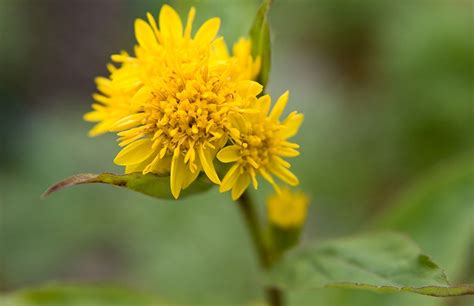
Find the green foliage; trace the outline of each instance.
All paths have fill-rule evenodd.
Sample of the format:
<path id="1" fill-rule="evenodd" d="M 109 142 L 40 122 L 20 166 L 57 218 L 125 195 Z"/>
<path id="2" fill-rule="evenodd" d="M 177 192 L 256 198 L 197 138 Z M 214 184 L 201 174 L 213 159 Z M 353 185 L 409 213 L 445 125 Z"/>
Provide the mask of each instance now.
<path id="1" fill-rule="evenodd" d="M 117 175 L 108 173 L 96 174 L 85 174 L 78 174 L 61 181 L 50 187 L 43 195 L 43 197 L 67 187 L 83 184 L 100 183 L 113 185 L 126 188 L 160 199 L 173 199 L 170 188 L 170 176 L 161 176 L 154 174 L 148 174 L 144 175 L 140 173 L 135 173 L 123 175 Z M 180 198 L 209 190 L 213 185 L 203 174 L 198 179 L 181 193 Z"/>
<path id="2" fill-rule="evenodd" d="M 474 139 L 472 131 L 473 103 L 474 66 L 472 30 L 472 3 L 462 1 L 458 3 L 433 5 L 419 11 L 411 9 L 405 5 L 400 5 L 401 12 L 389 25 L 379 40 L 382 48 L 376 64 L 385 71 L 387 86 L 383 89 L 388 95 L 389 102 L 387 111 L 391 112 L 397 131 L 397 142 L 405 148 L 402 156 L 404 167 L 413 171 L 425 169 L 437 162 L 451 158 L 460 152 L 467 152 L 474 147 Z M 401 30 L 401 23 L 408 30 Z"/>
<path id="3" fill-rule="evenodd" d="M 252 54 L 254 58 L 260 57 L 261 61 L 261 70 L 258 76 L 256 81 L 266 87 L 268 81 L 271 63 L 271 49 L 270 32 L 268 20 L 268 12 L 270 8 L 271 0 L 264 0 L 259 9 L 255 18 L 252 26 L 249 33 L 250 37 L 252 41 Z"/>
<path id="4" fill-rule="evenodd" d="M 127 306 L 131 305 L 138 306 L 153 306 L 166 305 L 170 306 L 173 304 L 165 303 L 159 303 L 156 297 L 140 292 L 133 291 L 129 289 L 113 286 L 98 285 L 94 286 L 78 285 L 52 285 L 38 288 L 23 290 L 17 292 L 9 295 L 0 296 L 1 305 L 8 306 L 101 306 L 108 305 Z"/>
<path id="5" fill-rule="evenodd" d="M 443 271 L 427 256 L 422 253 L 415 243 L 409 240 L 405 236 L 390 232 L 374 233 L 324 242 L 316 245 L 309 245 L 293 252 L 284 257 L 281 263 L 277 263 L 270 276 L 270 284 L 288 289 L 313 289 L 325 287 L 335 287 L 373 290 L 379 292 L 396 292 L 403 291 L 441 297 L 474 294 L 474 287 L 468 285 L 451 287 Z"/>
<path id="6" fill-rule="evenodd" d="M 399 185 L 442 160 L 446 160 L 472 146 L 470 123 L 472 115 L 472 49 L 470 9 L 463 3 L 437 5 L 440 15 L 434 14 L 429 5 L 419 9 L 405 5 L 407 17 L 402 19 L 396 10 L 379 9 L 370 0 L 347 5 L 341 1 L 324 1 L 310 8 L 304 3 L 281 6 L 281 27 L 276 29 L 281 44 L 290 48 L 279 73 L 288 87 L 287 63 L 308 67 L 307 57 L 319 58 L 318 54 L 308 53 L 307 49 L 316 41 L 317 49 L 345 60 L 339 53 L 359 56 L 358 42 L 377 35 L 383 38 L 381 72 L 376 78 L 387 76 L 388 89 L 383 86 L 377 102 L 351 108 L 333 102 L 338 99 L 321 79 L 320 92 L 316 96 L 311 77 L 302 74 L 291 88 L 302 83 L 300 99 L 295 99 L 304 112 L 312 116 L 302 137 L 304 152 L 295 167 L 306 189 L 316 195 L 317 213 L 311 216 L 311 225 L 318 236 L 335 235 L 351 231 L 384 205 L 383 200 L 393 196 Z M 2 210 L 1 253 L 5 268 L 0 278 L 10 290 L 25 284 L 64 277 L 85 278 L 74 267 L 97 253 L 104 252 L 106 261 L 95 258 L 101 267 L 112 261 L 112 274 L 101 274 L 157 290 L 183 302 L 208 304 L 241 303 L 257 295 L 256 269 L 251 265 L 250 248 L 230 201 L 215 204 L 216 192 L 183 201 L 178 205 L 153 205 L 156 200 L 123 191 L 90 187 L 87 193 L 77 190 L 51 198 L 47 203 L 38 203 L 37 197 L 46 182 L 53 180 L 55 176 L 75 173 L 80 169 L 110 169 L 112 150 L 106 154 L 100 145 L 83 137 L 85 127 L 79 128 L 78 114 L 68 118 L 60 111 L 43 113 L 33 113 L 31 124 L 7 125 L 14 146 L 5 147 L 13 152 L 18 164 L 7 165 L 15 171 L 2 173 Z M 407 234 L 440 264 L 455 283 L 467 281 L 473 275 L 468 266 L 473 229 L 473 175 L 472 160 L 428 173 L 400 196 L 370 229 L 393 229 Z M 453 300 L 410 294 L 383 295 L 363 290 L 331 289 L 307 292 L 312 296 L 304 303 L 290 295 L 290 305 L 385 306 L 414 305 L 459 305 Z M 153 184 L 161 179 L 149 178 L 127 188 L 151 190 L 154 196 L 169 198 L 169 182 Z M 210 2 L 209 7 L 224 11 L 242 25 L 249 12 L 242 13 L 241 3 L 217 6 Z M 254 44 L 254 53 L 267 53 L 268 66 L 259 78 L 267 81 L 270 62 L 270 44 Z M 22 292 L 3 299 L 16 305 L 28 306 Z M 51 288 L 32 295 L 63 295 L 64 290 Z M 270 40 L 269 31 L 254 31 L 258 41 Z M 385 16 L 394 11 L 391 33 L 387 33 Z M 124 183 L 122 176 L 105 179 L 103 183 L 118 185 Z M 429 260 L 421 255 L 423 271 L 431 273 Z M 303 45 L 287 43 L 284 37 L 299 37 Z M 439 287 L 427 287 L 423 293 L 439 295 Z M 346 284 L 341 287 L 375 289 L 370 286 Z M 217 276 L 207 274 L 210 266 L 222 272 Z M 267 24 L 266 11 L 255 20 Z M 375 291 L 401 291 L 386 286 Z M 469 297 L 461 297 L 459 301 L 471 305 Z M 305 22 L 299 14 L 290 17 L 292 13 L 309 15 Z M 135 305 L 126 296 L 112 293 Z M 303 20 L 287 27 L 290 20 Z M 120 259 L 114 264 L 111 255 L 115 255 Z M 370 91 L 377 93 L 377 88 L 367 86 Z M 305 48 L 302 54 L 290 52 Z M 67 104 L 58 103 L 65 112 Z M 16 134 L 20 126 L 25 133 Z M 187 1 L 182 11 L 188 12 Z M 458 294 L 453 287 L 448 293 Z M 135 15 L 143 15 L 140 7 Z M 465 15 L 451 12 L 464 11 Z"/>
<path id="7" fill-rule="evenodd" d="M 469 279 L 469 263 L 472 255 L 470 245 L 472 243 L 474 206 L 472 202 L 474 191 L 472 187 L 474 183 L 474 173 L 473 162 L 471 158 L 462 158 L 456 162 L 437 167 L 406 187 L 383 214 L 375 219 L 368 227 L 372 230 L 395 230 L 400 231 L 412 238 L 422 247 L 423 251 L 431 255 L 436 262 L 445 269 L 451 280 L 456 283 L 473 282 L 472 275 Z M 358 306 L 373 305 L 395 306 L 402 305 L 414 305 L 433 306 L 444 305 L 447 300 L 413 295 L 381 295 L 362 291 L 330 289 L 312 294 L 292 294 L 296 305 L 311 305 L 311 303 Z M 471 305 L 472 299 L 467 297 L 463 297 L 456 301 L 449 299 L 449 303 L 453 305 Z"/>
<path id="8" fill-rule="evenodd" d="M 472 201 L 474 197 L 474 161 L 470 157 L 434 169 L 412 184 L 405 191 L 401 193 L 385 212 L 375 222 L 372 227 L 380 229 L 387 229 L 401 231 L 407 234 L 419 244 L 423 250 L 433 255 L 434 259 L 446 269 L 449 275 L 459 277 L 465 269 L 470 258 L 470 246 L 474 231 L 474 205 Z"/>

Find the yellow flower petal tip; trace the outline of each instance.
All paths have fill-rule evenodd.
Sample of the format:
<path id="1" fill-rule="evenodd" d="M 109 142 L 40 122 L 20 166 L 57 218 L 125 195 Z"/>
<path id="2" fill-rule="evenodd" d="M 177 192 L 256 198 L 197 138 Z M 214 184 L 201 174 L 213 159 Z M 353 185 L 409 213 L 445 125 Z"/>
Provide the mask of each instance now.
<path id="1" fill-rule="evenodd" d="M 309 199 L 307 195 L 301 191 L 294 192 L 287 188 L 281 188 L 280 192 L 276 193 L 269 197 L 266 203 L 267 205 L 267 213 L 270 223 L 283 228 L 299 228 L 303 226 L 306 220 L 309 203 Z"/>
<path id="2" fill-rule="evenodd" d="M 193 39 L 202 44 L 207 44 L 213 41 L 215 38 L 219 30 L 220 24 L 220 19 L 218 18 L 214 18 L 207 20 L 199 29 Z"/>
<path id="3" fill-rule="evenodd" d="M 289 97 L 289 91 L 286 91 L 277 101 L 275 105 L 272 110 L 271 115 L 270 113 L 270 118 L 277 120 L 279 120 L 279 119 L 285 108 Z"/>
<path id="4" fill-rule="evenodd" d="M 119 144 L 122 148 L 113 162 L 124 167 L 126 172 L 159 173 L 168 172 L 170 176 L 170 188 L 174 197 L 178 198 L 182 189 L 187 187 L 203 172 L 214 184 L 221 184 L 221 180 L 217 174 L 214 164 L 217 153 L 227 144 L 231 133 L 239 133 L 229 121 L 230 115 L 252 110 L 257 99 L 256 95 L 262 91 L 262 86 L 254 81 L 259 71 L 259 61 L 251 57 L 251 40 L 241 39 L 234 45 L 234 54 L 230 54 L 222 37 L 217 38 L 221 22 L 219 18 L 212 18 L 204 22 L 192 36 L 192 28 L 196 10 L 191 7 L 185 24 L 171 6 L 163 4 L 157 19 L 149 12 L 144 19 L 136 19 L 134 26 L 137 43 L 132 54 L 123 51 L 110 57 L 115 64 L 108 64 L 109 77 L 96 77 L 97 93 L 93 95 L 93 110 L 84 116 L 84 120 L 97 123 L 89 134 L 94 136 L 109 132 L 117 133 Z M 246 188 L 247 179 L 236 179 L 237 186 L 233 192 L 234 197 L 238 195 Z M 239 157 L 235 151 L 219 154 L 224 161 L 233 162 Z"/>

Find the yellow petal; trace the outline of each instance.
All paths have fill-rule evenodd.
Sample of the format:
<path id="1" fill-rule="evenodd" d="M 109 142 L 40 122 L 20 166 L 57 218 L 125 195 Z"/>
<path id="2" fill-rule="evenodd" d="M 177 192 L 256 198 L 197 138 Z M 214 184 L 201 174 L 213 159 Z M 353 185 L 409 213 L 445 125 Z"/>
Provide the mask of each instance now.
<path id="1" fill-rule="evenodd" d="M 190 38 L 192 29 L 192 25 L 194 20 L 196 11 L 194 7 L 191 7 L 189 11 L 186 25 L 184 35 L 185 38 L 188 39 Z"/>
<path id="2" fill-rule="evenodd" d="M 117 155 L 114 160 L 115 164 L 124 166 L 129 165 L 137 164 L 148 158 L 153 152 L 152 147 L 151 149 L 152 143 L 149 139 L 140 139 L 130 144 L 122 149 Z"/>
<path id="3" fill-rule="evenodd" d="M 270 171 L 279 178 L 286 183 L 292 186 L 295 186 L 299 184 L 299 180 L 298 179 L 291 171 L 284 167 L 279 165 L 273 165 L 270 167 Z"/>
<path id="4" fill-rule="evenodd" d="M 261 168 L 257 170 L 259 171 L 259 172 L 262 176 L 266 180 L 272 185 L 276 192 L 280 192 L 280 188 L 273 179 L 272 177 L 265 169 Z"/>
<path id="5" fill-rule="evenodd" d="M 259 167 L 259 165 L 253 158 L 252 159 L 249 155 L 247 158 L 247 162 L 256 169 L 260 168 Z"/>
<path id="6" fill-rule="evenodd" d="M 143 84 L 141 80 L 136 76 L 132 75 L 131 75 L 119 80 L 115 82 L 115 89 L 124 92 L 128 92 L 135 91 Z"/>
<path id="7" fill-rule="evenodd" d="M 137 126 L 142 124 L 142 120 L 146 117 L 146 113 L 137 113 L 124 117 L 117 121 L 111 126 L 110 131 L 116 132 L 126 130 Z"/>
<path id="8" fill-rule="evenodd" d="M 194 40 L 200 44 L 208 44 L 212 42 L 216 36 L 219 30 L 220 24 L 220 19 L 216 17 L 208 20 L 200 27 L 196 34 L 194 38 Z"/>
<path id="9" fill-rule="evenodd" d="M 248 187 L 250 182 L 250 178 L 248 174 L 243 174 L 239 176 L 232 189 L 231 195 L 233 200 L 237 200 L 247 188 Z"/>
<path id="10" fill-rule="evenodd" d="M 171 160 L 172 160 L 171 156 L 166 156 L 162 158 L 157 154 L 152 154 L 149 158 L 140 164 L 144 164 L 140 171 L 144 173 L 142 174 L 153 173 L 158 174 L 164 176 L 168 176 L 170 175 L 171 167 Z M 155 153 L 159 151 L 155 149 Z"/>
<path id="11" fill-rule="evenodd" d="M 109 78 L 101 77 L 96 77 L 94 80 L 97 86 L 101 92 L 108 92 L 111 87 L 111 80 L 107 79 Z"/>
<path id="12" fill-rule="evenodd" d="M 284 141 L 283 143 L 282 141 L 282 146 L 289 148 L 297 149 L 300 148 L 300 145 L 298 144 L 286 141 Z"/>
<path id="13" fill-rule="evenodd" d="M 286 91 L 278 100 L 272 110 L 269 117 L 272 119 L 277 120 L 279 120 L 279 118 L 283 112 L 286 106 L 288 100 L 289 92 L 290 91 Z"/>
<path id="14" fill-rule="evenodd" d="M 178 199 L 180 192 L 182 188 L 183 182 L 186 172 L 186 165 L 184 162 L 184 158 L 181 153 L 179 146 L 174 152 L 171 164 L 170 182 L 171 192 L 175 199 Z"/>
<path id="15" fill-rule="evenodd" d="M 235 163 L 228 171 L 224 178 L 223 179 L 219 189 L 219 192 L 224 192 L 230 190 L 233 186 L 237 180 L 240 174 L 240 168 L 238 163 Z"/>
<path id="16" fill-rule="evenodd" d="M 103 119 L 104 115 L 103 113 L 95 111 L 91 111 L 83 115 L 83 119 L 86 121 L 93 122 L 101 121 Z"/>
<path id="17" fill-rule="evenodd" d="M 184 189 L 188 187 L 196 180 L 200 173 L 200 168 L 197 169 L 194 173 L 189 170 L 189 167 L 187 167 L 187 172 L 185 178 L 184 177 L 182 188 Z"/>
<path id="18" fill-rule="evenodd" d="M 199 158 L 203 169 L 206 174 L 210 180 L 216 184 L 220 184 L 221 182 L 218 176 L 214 167 L 213 161 L 213 157 L 209 149 L 204 149 L 202 145 L 199 148 Z"/>
<path id="19" fill-rule="evenodd" d="M 151 51 L 159 49 L 158 48 L 158 44 L 154 33 L 152 29 L 148 23 L 141 19 L 137 19 L 135 22 L 135 32 L 136 38 L 140 46 L 141 46 L 147 50 Z"/>
<path id="20" fill-rule="evenodd" d="M 226 43 L 225 42 L 223 38 L 222 37 L 213 41 L 212 45 L 216 58 L 220 60 L 224 60 L 229 58 L 229 54 Z"/>
<path id="21" fill-rule="evenodd" d="M 254 62 L 252 68 L 252 74 L 251 76 L 254 80 L 259 73 L 261 69 L 261 56 L 257 56 L 257 57 Z"/>
<path id="22" fill-rule="evenodd" d="M 93 99 L 96 101 L 106 105 L 110 104 L 111 100 L 110 98 L 100 94 L 93 94 Z"/>
<path id="23" fill-rule="evenodd" d="M 215 145 L 216 148 L 219 149 L 223 147 L 224 147 L 227 142 L 228 138 L 228 135 L 226 134 L 224 134 L 217 142 Z"/>
<path id="24" fill-rule="evenodd" d="M 217 154 L 217 158 L 222 162 L 224 163 L 228 163 L 236 161 L 241 157 L 240 151 L 240 147 L 236 145 L 232 145 L 224 148 Z"/>
<path id="25" fill-rule="evenodd" d="M 160 158 L 159 154 L 155 154 L 153 159 L 149 162 L 147 164 L 143 170 L 143 174 L 146 174 L 151 172 L 154 173 L 153 168 L 159 163 L 160 159 Z M 157 152 L 159 151 L 154 148 L 155 152 Z"/>
<path id="26" fill-rule="evenodd" d="M 142 163 L 140 163 L 136 165 L 129 165 L 125 166 L 125 170 L 124 173 L 127 174 L 140 172 L 141 173 L 145 167 Z"/>
<path id="27" fill-rule="evenodd" d="M 159 30 L 158 29 L 156 21 L 152 14 L 148 13 L 147 12 L 147 17 L 148 21 L 151 26 L 151 27 L 159 42 L 161 41 L 160 34 Z"/>
<path id="28" fill-rule="evenodd" d="M 150 100 L 151 96 L 152 98 L 152 93 L 151 89 L 147 86 L 143 86 L 134 94 L 130 101 L 131 104 L 134 105 L 142 105 L 149 104 Z"/>
<path id="29" fill-rule="evenodd" d="M 259 171 L 259 172 L 265 180 L 267 180 L 270 184 L 274 185 L 275 183 L 272 177 L 265 169 L 261 168 L 257 170 Z"/>
<path id="30" fill-rule="evenodd" d="M 171 169 L 171 164 L 172 158 L 169 156 L 165 156 L 165 157 L 160 159 L 160 161 L 156 164 L 152 170 L 153 173 L 156 173 L 162 175 L 168 174 L 169 176 Z"/>
<path id="31" fill-rule="evenodd" d="M 163 36 L 172 38 L 172 40 L 179 41 L 182 39 L 183 29 L 182 23 L 180 18 L 176 11 L 171 7 L 166 4 L 162 6 L 159 16 L 159 22 L 160 30 Z"/>
<path id="32" fill-rule="evenodd" d="M 229 120 L 233 127 L 238 129 L 240 133 L 247 134 L 248 130 L 247 122 L 242 114 L 236 113 L 235 112 L 229 114 Z"/>
<path id="33" fill-rule="evenodd" d="M 282 137 L 285 139 L 289 138 L 295 135 L 298 131 L 302 123 L 304 118 L 303 114 L 297 114 L 296 112 L 292 112 L 285 120 L 283 123 L 284 127 L 282 131 Z"/>
<path id="34" fill-rule="evenodd" d="M 256 176 L 255 170 L 252 168 L 249 169 L 250 176 L 252 183 L 253 186 L 256 191 L 258 188 L 258 182 Z"/>
<path id="35" fill-rule="evenodd" d="M 264 115 L 267 115 L 269 111 L 271 103 L 271 97 L 268 95 L 264 95 L 258 99 L 258 107 Z"/>
<path id="36" fill-rule="evenodd" d="M 277 152 L 278 155 L 285 157 L 295 157 L 300 155 L 300 153 L 296 150 L 292 148 L 279 148 Z"/>
<path id="37" fill-rule="evenodd" d="M 138 140 L 144 136 L 144 133 L 139 133 L 135 135 L 133 135 L 120 137 L 120 138 L 116 140 L 120 143 L 117 144 L 121 147 L 124 147 L 133 142 L 137 140 Z M 139 128 L 134 128 L 126 131 L 131 131 L 142 128 L 143 127 L 137 127 Z"/>
<path id="38" fill-rule="evenodd" d="M 193 146 L 190 146 L 190 147 L 188 151 L 185 155 L 185 160 L 184 158 L 185 163 L 187 163 L 191 160 L 194 161 L 195 159 L 195 150 Z"/>
<path id="39" fill-rule="evenodd" d="M 110 72 L 108 73 L 112 73 L 111 74 L 115 72 L 117 69 L 113 64 L 109 63 L 108 65 L 107 63 L 107 67 L 106 65 L 108 71 Z"/>
<path id="40" fill-rule="evenodd" d="M 275 155 L 271 157 L 271 160 L 277 164 L 278 164 L 286 168 L 290 168 L 291 166 L 291 164 L 285 160 L 278 156 L 275 156 Z"/>
<path id="41" fill-rule="evenodd" d="M 251 50 L 251 42 L 249 39 L 242 37 L 233 45 L 233 52 L 234 56 L 238 58 L 242 58 L 246 57 L 250 54 Z"/>
<path id="42" fill-rule="evenodd" d="M 111 123 L 109 119 L 108 121 L 104 121 L 97 124 L 88 132 L 88 134 L 90 137 L 94 137 L 105 133 L 108 132 L 111 125 Z"/>
<path id="43" fill-rule="evenodd" d="M 155 156 L 153 154 L 148 157 L 148 158 L 141 162 L 137 164 L 125 166 L 125 174 L 133 173 L 138 172 L 143 172 L 147 165 L 149 165 L 153 160 Z"/>
<path id="44" fill-rule="evenodd" d="M 237 93 L 242 97 L 254 96 L 254 97 L 261 93 L 263 89 L 262 85 L 254 81 L 246 80 L 239 82 L 237 90 Z"/>

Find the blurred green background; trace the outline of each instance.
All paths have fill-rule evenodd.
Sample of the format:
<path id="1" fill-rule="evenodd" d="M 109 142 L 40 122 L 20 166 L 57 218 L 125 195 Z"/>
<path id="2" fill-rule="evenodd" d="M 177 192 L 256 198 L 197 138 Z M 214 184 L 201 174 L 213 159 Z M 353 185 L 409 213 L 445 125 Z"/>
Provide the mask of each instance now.
<path id="1" fill-rule="evenodd" d="M 123 49 L 133 50 L 133 20 L 149 11 L 157 15 L 164 1 L 126 0 L 0 0 L 0 291 L 6 292 L 53 281 L 109 282 L 156 293 L 165 300 L 185 305 L 240 305 L 261 300 L 260 279 L 252 248 L 237 209 L 228 194 L 219 194 L 216 190 L 179 202 L 159 202 L 143 195 L 107 186 L 81 186 L 60 192 L 41 202 L 39 195 L 51 184 L 72 174 L 83 172 L 121 172 L 112 162 L 118 148 L 112 135 L 90 139 L 86 135 L 91 125 L 82 121 L 82 114 L 89 110 L 95 88 L 92 78 L 105 74 L 110 55 Z M 473 190 L 474 14 L 472 1 L 411 1 L 275 0 L 270 13 L 273 44 L 273 63 L 268 91 L 275 96 L 290 88 L 291 94 L 288 109 L 305 113 L 305 122 L 296 140 L 301 146 L 301 156 L 293 161 L 294 172 L 300 177 L 302 189 L 311 195 L 312 205 L 304 239 L 321 239 L 346 235 L 370 228 L 396 228 L 413 237 L 447 272 L 453 283 L 474 282 L 474 197 Z M 290 294 L 292 305 L 412 305 L 473 305 L 471 298 L 439 299 L 403 294 L 384 296 L 378 294 L 332 289 Z M 192 4 L 197 7 L 197 23 L 214 16 L 222 17 L 222 32 L 229 44 L 247 33 L 258 5 L 256 0 L 219 0 L 183 1 L 170 2 L 184 17 Z M 262 202 L 271 190 L 267 187 L 255 194 Z"/>

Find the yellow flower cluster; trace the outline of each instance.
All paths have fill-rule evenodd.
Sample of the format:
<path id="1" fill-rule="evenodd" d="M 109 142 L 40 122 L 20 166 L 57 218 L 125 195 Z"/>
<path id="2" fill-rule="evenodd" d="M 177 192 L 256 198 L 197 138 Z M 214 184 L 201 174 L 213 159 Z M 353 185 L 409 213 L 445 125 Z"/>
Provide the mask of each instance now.
<path id="1" fill-rule="evenodd" d="M 219 190 L 223 192 L 232 189 L 232 199 L 238 199 L 251 182 L 256 190 L 258 186 L 256 177 L 258 173 L 278 190 L 278 186 L 273 179 L 272 174 L 288 184 L 294 186 L 299 184 L 297 177 L 289 170 L 290 164 L 281 157 L 294 157 L 298 155 L 298 145 L 286 140 L 296 134 L 303 120 L 303 116 L 294 112 L 290 113 L 286 119 L 281 122 L 280 117 L 288 100 L 288 91 L 278 99 L 278 100 L 270 113 L 271 98 L 267 95 L 260 97 L 255 104 L 255 111 L 231 114 L 230 118 L 233 128 L 230 132 L 231 145 L 224 147 L 217 155 L 218 160 L 224 163 L 234 163 L 225 176 Z"/>
<path id="2" fill-rule="evenodd" d="M 298 146 L 286 140 L 296 133 L 304 116 L 292 112 L 283 122 L 279 118 L 289 97 L 287 93 L 280 98 L 269 115 L 270 96 L 257 97 L 262 93 L 262 86 L 254 81 L 260 70 L 260 58 L 251 58 L 251 41 L 242 38 L 233 47 L 233 53 L 229 54 L 223 38 L 217 36 L 220 24 L 219 18 L 208 19 L 192 36 L 192 26 L 196 9 L 191 8 L 185 26 L 178 15 L 169 5 L 163 5 L 157 22 L 151 14 L 147 14 L 148 22 L 138 18 L 135 23 L 135 35 L 138 43 L 135 47 L 134 56 L 124 52 L 112 56 L 112 61 L 119 65 L 108 64 L 109 78 L 99 77 L 96 81 L 99 93 L 94 95 L 93 110 L 84 116 L 85 120 L 97 123 L 90 133 L 91 137 L 107 132 L 116 132 L 121 150 L 113 162 L 124 167 L 126 173 L 138 172 L 170 175 L 170 188 L 175 198 L 203 172 L 212 182 L 221 186 L 221 191 L 232 190 L 232 198 L 237 199 L 251 182 L 257 187 L 256 175 L 259 174 L 275 186 L 271 173 L 289 184 L 295 185 L 299 180 L 287 169 L 291 166 L 280 157 L 296 157 Z M 234 163 L 221 182 L 214 165 L 216 154 L 223 163 Z"/>
<path id="3" fill-rule="evenodd" d="M 294 192 L 287 188 L 282 188 L 280 192 L 275 194 L 268 198 L 267 203 L 267 212 L 269 220 L 271 223 L 282 228 L 298 228 L 302 227 L 306 219 L 309 202 L 308 197 L 302 191 Z"/>

